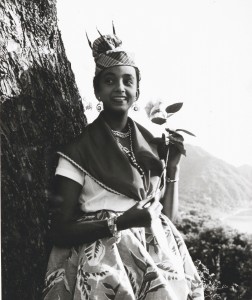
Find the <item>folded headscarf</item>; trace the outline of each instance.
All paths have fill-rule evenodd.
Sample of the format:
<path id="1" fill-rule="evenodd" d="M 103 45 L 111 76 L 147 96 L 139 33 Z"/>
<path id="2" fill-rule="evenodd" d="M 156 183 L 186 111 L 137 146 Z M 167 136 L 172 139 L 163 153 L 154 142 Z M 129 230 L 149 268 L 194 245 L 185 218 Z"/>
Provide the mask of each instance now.
<path id="1" fill-rule="evenodd" d="M 130 66 L 134 67 L 138 69 L 135 62 L 133 53 L 130 52 L 123 48 L 121 40 L 116 36 L 115 31 L 113 26 L 113 34 L 106 35 L 102 35 L 98 30 L 100 37 L 93 42 L 93 46 L 87 36 L 87 38 L 90 46 L 92 50 L 94 59 L 96 64 L 95 75 L 97 75 L 103 70 L 110 67 L 123 65 L 124 66 Z"/>

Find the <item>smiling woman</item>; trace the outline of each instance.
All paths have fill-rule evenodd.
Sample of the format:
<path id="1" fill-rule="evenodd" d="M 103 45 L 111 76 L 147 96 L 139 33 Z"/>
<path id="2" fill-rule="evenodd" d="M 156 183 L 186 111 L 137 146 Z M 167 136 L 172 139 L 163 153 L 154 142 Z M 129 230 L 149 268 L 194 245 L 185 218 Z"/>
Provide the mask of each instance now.
<path id="1" fill-rule="evenodd" d="M 181 154 L 176 147 L 171 151 L 166 165 L 151 133 L 128 117 L 128 112 L 139 95 L 139 70 L 129 53 L 123 50 L 120 39 L 114 35 L 102 35 L 91 45 L 96 64 L 94 84 L 95 94 L 98 100 L 103 102 L 104 109 L 95 121 L 87 126 L 81 135 L 72 143 L 59 150 L 59 161 L 56 173 L 54 201 L 60 204 L 57 210 L 53 211 L 51 235 L 54 245 L 49 260 L 45 283 L 44 299 L 129 299 L 144 299 L 148 300 L 161 299 L 173 300 L 204 299 L 203 286 L 199 276 L 181 236 L 170 220 L 175 219 L 178 197 L 179 162 Z M 166 172 L 166 180 L 159 179 Z M 162 148 L 167 144 L 160 144 Z"/>
<path id="2" fill-rule="evenodd" d="M 136 72 L 135 68 L 131 66 L 115 66 L 110 68 L 103 71 L 99 77 L 99 83 L 95 91 L 96 98 L 103 102 L 103 104 L 106 109 L 105 111 L 110 111 L 116 113 L 126 113 L 132 105 L 138 98 L 138 87 Z"/>
<path id="3" fill-rule="evenodd" d="M 160 0 L 150 1 L 140 0 L 136 1 L 128 0 L 126 5 L 113 0 L 108 2 L 75 0 L 75 6 L 65 1 L 58 1 L 58 14 L 62 35 L 68 56 L 72 65 L 81 95 L 89 101 L 93 101 L 92 78 L 93 62 L 87 59 L 89 52 L 89 47 L 83 37 L 83 30 L 87 29 L 91 37 L 95 37 L 96 26 L 105 28 L 107 33 L 110 29 L 110 20 L 114 20 L 118 25 L 122 37 L 127 41 L 128 47 L 133 49 L 143 76 L 141 83 L 141 101 L 138 106 L 143 110 L 147 102 L 151 100 L 162 100 L 165 105 L 180 101 L 184 102 L 184 107 L 174 120 L 170 120 L 171 126 L 175 128 L 177 124 L 196 133 L 198 139 L 189 139 L 188 143 L 196 144 L 210 153 L 236 166 L 244 164 L 252 165 L 252 120 L 249 113 L 252 109 L 252 91 L 251 87 L 252 77 L 252 58 L 251 54 L 252 44 L 252 2 L 248 0 L 242 1 L 235 0 L 223 1 L 207 1 L 193 0 L 168 1 Z M 143 115 L 139 121 L 143 126 L 151 128 Z M 94 119 L 95 112 L 89 109 L 90 120 Z M 152 132 L 156 132 L 153 126 Z M 241 143 L 236 140 L 242 141 L 242 151 Z"/>

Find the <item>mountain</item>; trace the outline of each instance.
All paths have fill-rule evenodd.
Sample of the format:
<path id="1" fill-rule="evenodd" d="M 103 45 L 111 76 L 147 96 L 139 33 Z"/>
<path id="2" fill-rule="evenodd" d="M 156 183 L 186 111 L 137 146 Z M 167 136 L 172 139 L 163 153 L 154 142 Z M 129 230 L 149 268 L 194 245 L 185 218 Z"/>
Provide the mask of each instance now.
<path id="1" fill-rule="evenodd" d="M 216 158 L 199 147 L 186 144 L 187 156 L 182 158 L 181 164 L 180 181 L 179 187 L 180 191 L 180 208 L 183 210 L 194 210 L 206 212 L 211 212 L 220 215 L 224 213 L 228 213 L 235 209 L 247 206 L 252 203 L 252 167 L 248 166 L 236 167 L 229 164 L 220 159 Z"/>
<path id="2" fill-rule="evenodd" d="M 239 170 L 242 175 L 246 178 L 250 180 L 251 183 L 252 179 L 252 167 L 249 165 L 244 165 L 240 167 L 239 166 Z"/>

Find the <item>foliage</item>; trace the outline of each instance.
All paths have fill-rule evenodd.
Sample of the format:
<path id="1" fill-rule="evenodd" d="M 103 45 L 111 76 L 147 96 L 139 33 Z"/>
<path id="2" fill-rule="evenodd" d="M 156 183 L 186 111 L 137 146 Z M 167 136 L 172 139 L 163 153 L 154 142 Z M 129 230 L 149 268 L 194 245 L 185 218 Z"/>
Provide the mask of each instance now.
<path id="1" fill-rule="evenodd" d="M 160 158 L 165 160 L 165 164 L 163 170 L 156 188 L 157 192 L 162 181 L 162 177 L 164 176 L 170 153 L 177 152 L 177 151 L 186 156 L 186 151 L 184 147 L 184 139 L 182 135 L 177 132 L 183 132 L 190 135 L 194 136 L 194 134 L 184 129 L 180 129 L 172 130 L 168 128 L 165 128 L 166 133 L 162 133 L 162 137 L 153 138 L 151 142 L 157 146 L 157 151 Z M 147 114 L 151 121 L 156 124 L 161 125 L 166 124 L 168 118 L 170 117 L 180 110 L 183 105 L 182 102 L 172 104 L 164 108 L 161 101 L 155 102 L 157 103 L 149 102 L 145 108 Z"/>
<path id="2" fill-rule="evenodd" d="M 193 212 L 181 217 L 177 222 L 177 227 L 184 235 L 185 241 L 193 260 L 198 260 L 197 265 L 203 280 L 205 288 L 206 299 L 226 299 L 230 300 L 237 299 L 252 299 L 251 277 L 252 263 L 252 237 L 248 235 L 239 233 L 228 227 L 224 227 L 216 220 L 211 219 L 209 216 L 199 215 Z"/>

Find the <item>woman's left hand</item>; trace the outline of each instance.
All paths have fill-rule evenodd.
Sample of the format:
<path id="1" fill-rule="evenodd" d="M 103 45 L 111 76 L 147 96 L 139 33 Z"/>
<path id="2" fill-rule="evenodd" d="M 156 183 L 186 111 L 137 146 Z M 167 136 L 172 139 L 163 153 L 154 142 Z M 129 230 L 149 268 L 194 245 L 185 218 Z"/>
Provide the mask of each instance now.
<path id="1" fill-rule="evenodd" d="M 173 131 L 171 131 L 168 136 L 164 134 L 163 133 L 162 138 L 155 138 L 154 141 L 157 145 L 157 148 L 160 159 L 162 159 L 166 160 L 167 152 L 168 151 L 169 151 L 167 163 L 167 168 L 176 168 L 179 164 L 182 153 L 184 156 L 186 152 L 185 152 L 182 135 L 179 134 Z"/>
<path id="2" fill-rule="evenodd" d="M 181 153 L 177 147 L 173 144 L 170 143 L 168 146 L 169 151 L 168 158 L 167 166 L 167 170 L 172 169 L 174 169 L 178 167 L 181 157 L 182 154 Z"/>

